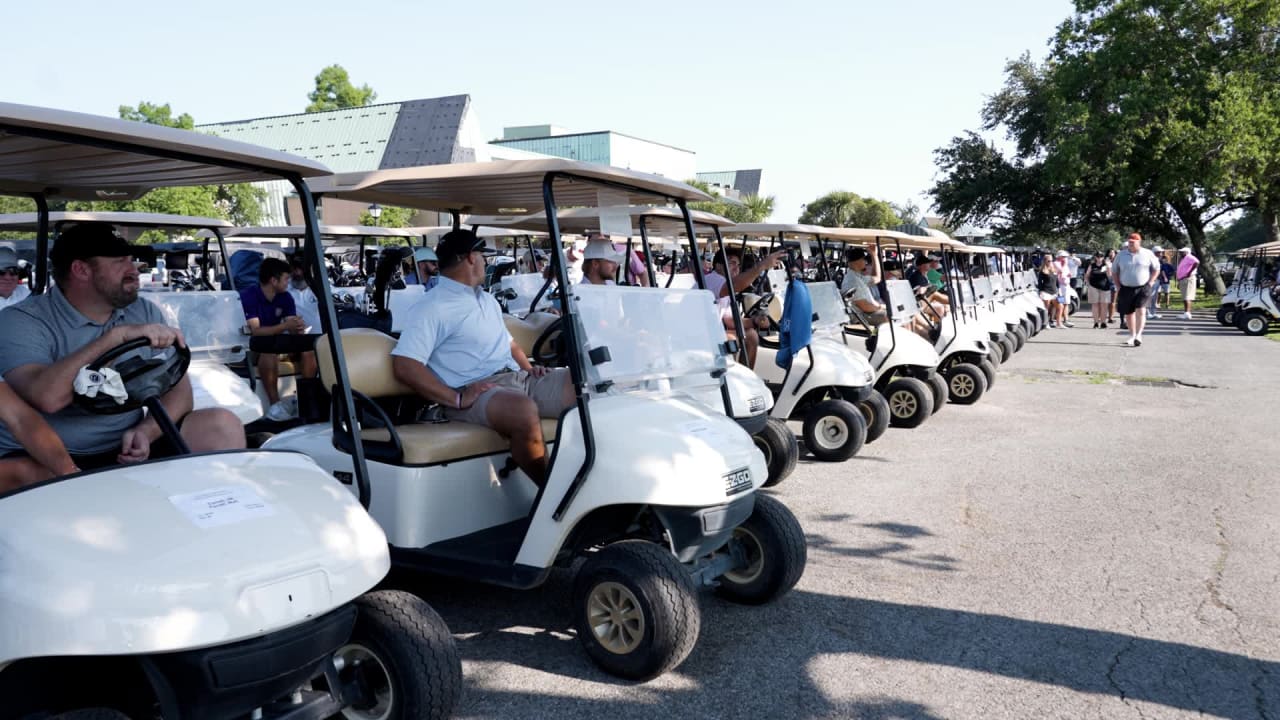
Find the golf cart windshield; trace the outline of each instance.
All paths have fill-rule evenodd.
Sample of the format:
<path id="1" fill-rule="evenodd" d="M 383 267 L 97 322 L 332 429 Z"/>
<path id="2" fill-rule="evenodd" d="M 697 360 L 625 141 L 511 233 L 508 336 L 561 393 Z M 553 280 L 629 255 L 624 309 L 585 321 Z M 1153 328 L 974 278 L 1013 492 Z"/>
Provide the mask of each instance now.
<path id="1" fill-rule="evenodd" d="M 532 311 L 531 304 L 547 282 L 542 273 L 522 273 L 520 274 L 510 274 L 502 277 L 499 283 L 499 290 L 514 290 L 516 294 L 515 298 L 508 301 L 507 308 L 509 313 L 522 316 Z M 551 305 L 545 293 L 539 303 L 539 309 L 545 309 Z"/>
<path id="2" fill-rule="evenodd" d="M 891 317 L 899 320 L 908 318 L 914 314 L 918 308 L 914 292 L 909 282 L 905 280 L 890 279 L 885 282 L 887 293 L 887 303 L 889 307 Z"/>
<path id="3" fill-rule="evenodd" d="M 233 363 L 243 359 L 247 350 L 248 336 L 243 308 L 238 292 L 232 291 L 202 291 L 175 293 L 143 293 L 139 295 L 160 308 L 168 324 L 181 329 L 194 359 L 206 358 L 219 363 Z"/>
<path id="4" fill-rule="evenodd" d="M 825 281 L 807 283 L 814 317 L 813 326 L 814 334 L 833 335 L 837 336 L 843 333 L 843 326 L 849 322 L 849 315 L 839 290 L 834 282 Z"/>
<path id="5" fill-rule="evenodd" d="M 708 384 L 718 383 L 717 375 L 728 367 L 723 351 L 724 331 L 710 293 L 704 290 L 661 290 L 613 286 L 578 285 L 573 290 L 581 322 L 583 366 L 587 368 L 588 385 L 597 392 L 609 386 L 625 389 L 651 380 L 705 377 Z"/>

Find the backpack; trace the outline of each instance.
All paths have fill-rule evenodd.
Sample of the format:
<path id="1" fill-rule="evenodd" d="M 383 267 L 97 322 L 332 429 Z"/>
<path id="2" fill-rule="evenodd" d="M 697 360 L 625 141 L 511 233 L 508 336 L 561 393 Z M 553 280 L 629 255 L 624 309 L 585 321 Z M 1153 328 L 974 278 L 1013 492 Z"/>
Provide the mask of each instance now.
<path id="1" fill-rule="evenodd" d="M 259 284 L 258 271 L 264 257 L 262 252 L 251 250 L 238 250 L 230 256 L 230 264 L 234 289 L 238 291 Z"/>
<path id="2" fill-rule="evenodd" d="M 1105 269 L 1091 264 L 1089 269 L 1088 278 L 1088 282 L 1090 286 L 1098 290 L 1107 291 L 1111 290 L 1111 279 L 1105 271 Z"/>

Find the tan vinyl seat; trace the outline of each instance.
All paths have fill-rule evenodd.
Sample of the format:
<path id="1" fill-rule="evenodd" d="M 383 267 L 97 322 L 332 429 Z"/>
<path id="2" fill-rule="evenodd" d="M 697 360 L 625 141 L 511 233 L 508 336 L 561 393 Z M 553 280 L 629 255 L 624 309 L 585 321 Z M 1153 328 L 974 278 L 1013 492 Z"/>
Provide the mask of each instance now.
<path id="1" fill-rule="evenodd" d="M 531 313 L 526 320 L 507 314 L 503 316 L 507 329 L 515 341 L 527 355 L 531 355 L 534 344 L 541 335 L 558 317 L 550 313 Z"/>
<path id="2" fill-rule="evenodd" d="M 416 423 L 394 426 L 403 449 L 401 463 L 409 465 L 439 464 L 479 456 L 509 452 L 509 443 L 495 431 L 484 426 L 455 421 L 440 423 Z M 414 395 L 413 390 L 395 378 L 390 353 L 397 340 L 374 329 L 364 328 L 351 328 L 340 331 L 351 389 L 372 398 Z M 336 381 L 336 373 L 326 336 L 317 340 L 317 358 L 320 377 L 326 388 L 332 388 Z M 372 428 L 361 431 L 362 440 L 383 443 L 392 443 L 392 432 L 386 428 Z M 557 419 L 542 419 L 544 441 L 551 442 L 556 438 Z"/>

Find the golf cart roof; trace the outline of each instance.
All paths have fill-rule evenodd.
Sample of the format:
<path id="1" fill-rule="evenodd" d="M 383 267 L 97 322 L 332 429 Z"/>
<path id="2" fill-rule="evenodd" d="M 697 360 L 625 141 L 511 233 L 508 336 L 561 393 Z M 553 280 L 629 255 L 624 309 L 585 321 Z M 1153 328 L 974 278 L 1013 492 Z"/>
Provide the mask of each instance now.
<path id="1" fill-rule="evenodd" d="M 472 216 L 461 223 L 464 227 L 477 226 L 475 231 L 477 236 L 481 238 L 501 238 L 530 236 L 537 237 L 546 237 L 547 233 L 536 230 L 524 229 L 511 223 L 502 222 L 508 218 L 497 216 Z M 434 240 L 453 230 L 451 226 L 423 226 L 412 228 L 416 234 L 428 239 Z"/>
<path id="2" fill-rule="evenodd" d="M 971 245 L 966 245 L 961 248 L 957 248 L 962 252 L 965 252 L 979 254 L 1004 254 L 1005 250 L 1002 248 L 993 246 Z"/>
<path id="3" fill-rule="evenodd" d="M 689 201 L 710 201 L 710 196 L 684 183 L 659 176 L 597 164 L 563 159 L 542 159 L 447 164 L 339 174 L 308 181 L 313 192 L 352 200 L 438 211 L 502 215 L 528 212 L 544 207 L 543 182 L 548 173 L 566 173 L 585 179 L 627 184 L 651 193 L 623 190 L 609 191 L 630 204 L 652 202 L 654 194 Z M 596 206 L 602 187 L 570 178 L 554 184 L 557 204 L 569 206 Z"/>
<path id="4" fill-rule="evenodd" d="M 321 236 L 328 237 L 413 237 L 420 234 L 417 228 L 398 228 L 390 227 L 350 225 L 320 225 L 318 229 Z M 291 225 L 289 226 L 257 226 L 237 227 L 224 234 L 229 237 L 284 238 L 300 238 L 305 236 L 305 225 Z"/>
<path id="5" fill-rule="evenodd" d="M 0 102 L 0 194 L 43 194 L 49 197 L 83 200 L 132 200 L 158 187 L 240 183 L 278 179 L 281 174 L 308 177 L 327 175 L 332 171 L 317 162 L 262 147 L 198 132 L 74 112 Z M 94 139 L 128 145 L 170 156 L 164 157 L 119 149 L 108 149 L 88 145 Z M 242 166 L 226 167 L 210 164 L 209 159 Z"/>
<path id="6" fill-rule="evenodd" d="M 631 233 L 621 239 L 638 235 L 638 219 L 643 216 L 646 220 L 646 228 L 652 231 L 653 235 L 671 237 L 682 235 L 686 232 L 683 216 L 678 208 L 662 206 L 618 206 L 605 208 L 589 207 L 578 207 L 559 210 L 557 217 L 561 232 L 582 235 L 599 230 L 601 214 L 617 216 L 624 213 L 633 220 Z M 522 216 L 496 216 L 484 217 L 474 216 L 467 221 L 498 226 L 546 231 L 547 227 L 545 211 Z M 734 225 L 732 221 L 712 213 L 693 210 L 691 214 L 697 231 L 697 225 L 725 227 Z M 617 238 L 616 233 L 610 236 Z"/>
<path id="7" fill-rule="evenodd" d="M 134 228 L 183 228 L 196 229 L 209 228 L 230 229 L 234 227 L 230 222 L 222 219 L 152 213 L 121 212 L 61 211 L 48 213 L 50 225 L 80 222 L 102 222 Z M 38 214 L 34 212 L 26 213 L 0 214 L 0 230 L 8 230 L 28 232 L 36 232 L 38 228 Z"/>

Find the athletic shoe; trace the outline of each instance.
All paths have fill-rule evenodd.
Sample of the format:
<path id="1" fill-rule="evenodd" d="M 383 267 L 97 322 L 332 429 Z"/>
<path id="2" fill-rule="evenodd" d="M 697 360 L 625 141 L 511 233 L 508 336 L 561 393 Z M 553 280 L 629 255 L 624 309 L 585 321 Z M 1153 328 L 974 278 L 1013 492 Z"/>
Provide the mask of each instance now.
<path id="1" fill-rule="evenodd" d="M 1141 338 L 1135 338 L 1134 341 L 1134 345 L 1135 347 L 1139 347 L 1143 344 Z"/>
<path id="2" fill-rule="evenodd" d="M 1106 329 L 1108 328 L 1108 324 L 1107 322 L 1103 322 L 1102 324 L 1101 322 L 1101 329 Z"/>
<path id="3" fill-rule="evenodd" d="M 1126 321 L 1122 319 L 1120 322 L 1120 329 L 1124 330 L 1128 329 Z"/>
<path id="4" fill-rule="evenodd" d="M 1131 337 L 1124 342 L 1124 345 L 1130 347 L 1136 347 L 1139 343 L 1136 339 Z"/>
<path id="5" fill-rule="evenodd" d="M 1188 320 L 1192 320 L 1193 318 L 1192 314 L 1189 312 L 1185 312 L 1182 316 L 1183 319 Z"/>
<path id="6" fill-rule="evenodd" d="M 266 413 L 266 417 L 272 421 L 281 422 L 289 420 L 297 416 L 296 398 L 288 398 L 275 403 L 269 407 Z"/>
<path id="7" fill-rule="evenodd" d="M 1100 325 L 1099 323 L 1095 321 L 1092 326 L 1093 329 L 1098 329 Z"/>
<path id="8" fill-rule="evenodd" d="M 1073 323 L 1069 322 L 1064 322 L 1063 325 L 1068 328 L 1074 328 L 1075 326 Z"/>

